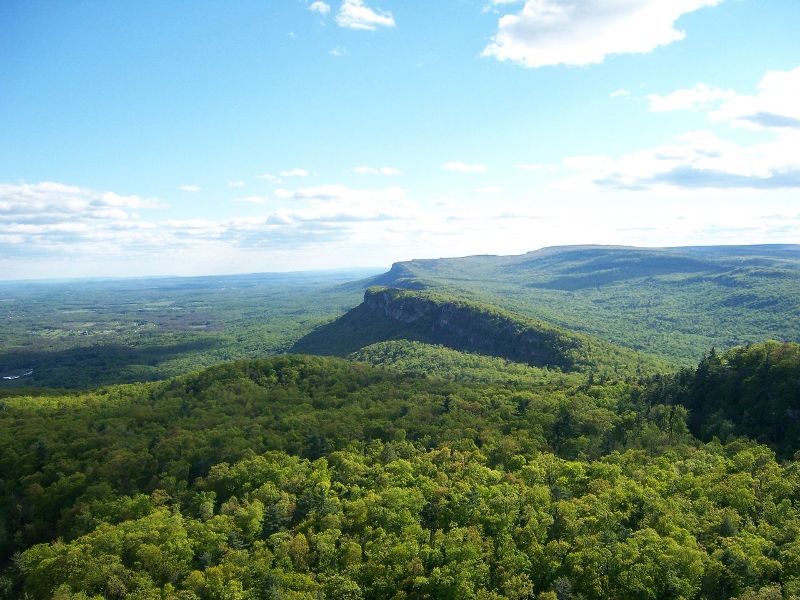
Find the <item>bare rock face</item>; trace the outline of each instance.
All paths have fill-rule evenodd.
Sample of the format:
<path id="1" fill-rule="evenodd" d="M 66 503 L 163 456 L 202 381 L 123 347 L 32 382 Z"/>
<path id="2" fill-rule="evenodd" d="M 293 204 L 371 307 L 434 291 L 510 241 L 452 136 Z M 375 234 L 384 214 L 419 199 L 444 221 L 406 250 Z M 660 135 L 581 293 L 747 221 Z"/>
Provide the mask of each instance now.
<path id="1" fill-rule="evenodd" d="M 492 306 L 425 291 L 375 286 L 366 290 L 363 302 L 334 321 L 322 326 L 303 337 L 291 348 L 294 353 L 346 356 L 370 345 L 386 341 L 405 340 L 443 346 L 459 351 L 498 357 L 517 362 L 564 371 L 587 371 L 627 375 L 638 372 L 654 363 L 649 357 L 641 356 L 632 351 L 541 321 Z"/>
<path id="2" fill-rule="evenodd" d="M 364 303 L 369 309 L 382 311 L 387 316 L 393 319 L 407 323 L 412 323 L 422 318 L 430 316 L 432 312 L 440 308 L 436 303 L 423 297 L 398 295 L 392 290 L 387 289 L 376 291 L 368 290 L 365 294 Z"/>
<path id="3" fill-rule="evenodd" d="M 364 306 L 394 320 L 414 326 L 439 342 L 452 347 L 510 358 L 514 360 L 536 364 L 548 364 L 568 369 L 572 363 L 562 352 L 568 344 L 555 331 L 538 330 L 502 313 L 494 312 L 472 303 L 443 300 L 430 296 L 402 290 L 379 288 L 372 288 L 365 293 Z"/>

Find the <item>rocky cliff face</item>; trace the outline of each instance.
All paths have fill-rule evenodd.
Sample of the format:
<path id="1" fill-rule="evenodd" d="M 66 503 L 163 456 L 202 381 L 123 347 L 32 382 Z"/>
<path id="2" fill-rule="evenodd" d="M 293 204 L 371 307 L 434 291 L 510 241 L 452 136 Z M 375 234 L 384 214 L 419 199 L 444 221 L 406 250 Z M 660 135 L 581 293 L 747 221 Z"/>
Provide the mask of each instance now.
<path id="1" fill-rule="evenodd" d="M 407 323 L 412 323 L 422 318 L 430 315 L 432 311 L 441 307 L 425 297 L 406 295 L 399 295 L 396 290 L 387 289 L 379 290 L 369 289 L 365 294 L 364 303 L 367 308 L 380 311 L 390 318 Z"/>
<path id="2" fill-rule="evenodd" d="M 603 341 L 495 307 L 422 291 L 372 286 L 365 293 L 364 302 L 335 321 L 325 325 L 305 336 L 293 346 L 292 351 L 298 353 L 344 356 L 375 343 L 397 340 L 407 340 L 443 346 L 456 350 L 499 357 L 507 360 L 569 371 L 588 371 L 630 375 L 654 363 L 652 359 Z"/>
<path id="3" fill-rule="evenodd" d="M 420 333 L 444 345 L 465 350 L 505 357 L 513 360 L 568 369 L 573 365 L 564 352 L 577 344 L 549 328 L 536 329 L 530 324 L 500 312 L 472 303 L 442 300 L 431 296 L 392 289 L 369 289 L 365 295 L 364 306 L 371 311 L 376 311 L 391 319 L 411 325 Z"/>

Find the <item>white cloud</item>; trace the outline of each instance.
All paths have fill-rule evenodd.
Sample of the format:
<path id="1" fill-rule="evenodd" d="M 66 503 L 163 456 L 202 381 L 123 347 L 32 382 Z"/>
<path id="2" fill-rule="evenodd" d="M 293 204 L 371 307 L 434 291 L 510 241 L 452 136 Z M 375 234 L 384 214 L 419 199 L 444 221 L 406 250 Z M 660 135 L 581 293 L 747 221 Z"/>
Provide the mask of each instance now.
<path id="1" fill-rule="evenodd" d="M 371 167 L 365 166 L 355 167 L 355 172 L 359 174 L 366 175 L 376 175 L 380 174 L 387 175 L 403 175 L 402 171 L 394 168 L 386 167 L 382 167 L 379 169 Z"/>
<path id="2" fill-rule="evenodd" d="M 180 187 L 181 190 L 191 192 L 200 191 L 202 188 L 196 185 L 184 185 Z"/>
<path id="3" fill-rule="evenodd" d="M 370 264 L 389 264 L 396 260 L 489 253 L 498 254 L 522 253 L 539 246 L 593 242 L 612 244 L 665 245 L 680 244 L 794 242 L 800 223 L 800 215 L 791 200 L 746 194 L 732 197 L 703 193 L 703 203 L 691 196 L 681 204 L 652 194 L 648 203 L 636 198 L 620 204 L 627 194 L 615 194 L 609 202 L 588 201 L 582 206 L 555 201 L 544 203 L 517 199 L 513 202 L 461 202 L 448 191 L 427 210 L 409 198 L 401 187 L 358 191 L 342 185 L 307 187 L 290 194 L 303 204 L 218 220 L 205 217 L 144 220 L 114 212 L 164 206 L 157 200 L 97 191 L 54 183 L 34 184 L 0 184 L 0 268 L 7 277 L 53 277 L 103 275 L 205 274 L 253 271 L 255 267 L 266 270 L 292 270 Z M 585 162 L 584 167 L 604 168 L 602 163 Z M 693 143 L 688 137 L 675 145 Z"/>
<path id="4" fill-rule="evenodd" d="M 296 169 L 284 171 L 281 171 L 280 174 L 281 177 L 294 177 L 298 176 L 300 177 L 304 177 L 308 175 L 308 171 L 304 169 L 296 168 Z"/>
<path id="5" fill-rule="evenodd" d="M 630 94 L 629 90 L 624 89 L 620 89 L 618 90 L 610 93 L 610 97 L 613 99 L 622 96 L 629 96 Z"/>
<path id="6" fill-rule="evenodd" d="M 445 198 L 440 198 L 434 201 L 433 206 L 439 209 L 448 210 L 462 209 L 464 207 L 464 203 L 460 200 L 456 198 L 448 197 L 443 197 Z"/>
<path id="7" fill-rule="evenodd" d="M 228 187 L 241 187 L 245 186 L 245 182 L 243 181 L 228 181 L 228 184 L 227 182 Z"/>
<path id="8" fill-rule="evenodd" d="M 556 183 L 560 187 L 585 189 L 598 188 L 645 190 L 657 188 L 723 190 L 759 190 L 800 189 L 800 101 L 800 67 L 788 72 L 769 71 L 757 85 L 758 94 L 745 95 L 700 83 L 691 88 L 678 90 L 665 96 L 648 95 L 651 113 L 684 110 L 704 111 L 710 122 L 727 124 L 731 127 L 771 132 L 773 139 L 749 145 L 724 140 L 711 131 L 701 130 L 673 137 L 675 142 L 626 154 L 616 160 L 603 155 L 567 158 L 564 165 L 581 172 L 578 176 Z"/>
<path id="9" fill-rule="evenodd" d="M 292 196 L 293 199 L 317 202 L 344 201 L 354 202 L 397 201 L 405 199 L 405 191 L 397 186 L 392 186 L 383 190 L 354 190 L 343 185 L 324 185 L 297 190 Z"/>
<path id="10" fill-rule="evenodd" d="M 509 60 L 527 67 L 538 67 L 557 64 L 582 65 L 601 63 L 607 55 L 648 52 L 659 46 L 683 39 L 686 34 L 674 28 L 674 23 L 680 16 L 706 6 L 715 6 L 724 0 L 527 0 L 521 11 L 516 14 L 503 16 L 499 21 L 498 31 L 481 55 L 504 61 Z"/>
<path id="11" fill-rule="evenodd" d="M 403 172 L 397 169 L 388 167 L 381 167 L 380 170 L 381 174 L 388 175 L 403 175 Z"/>
<path id="12" fill-rule="evenodd" d="M 119 253 L 119 249 L 113 242 L 118 239 L 123 246 L 125 238 L 137 232 L 153 229 L 128 211 L 133 211 L 164 208 L 168 206 L 156 198 L 142 198 L 138 196 L 125 196 L 108 191 L 103 192 L 52 182 L 43 182 L 36 184 L 0 184 L 0 228 L 4 241 L 0 244 L 13 242 L 17 244 L 15 252 L 33 256 L 53 252 L 65 254 L 76 254 L 80 252 L 82 242 L 87 241 L 104 244 L 104 253 Z"/>
<path id="13" fill-rule="evenodd" d="M 463 162 L 452 161 L 445 163 L 442 167 L 447 170 L 453 170 L 465 173 L 483 173 L 488 171 L 488 168 L 482 164 L 478 164 L 470 165 Z"/>
<path id="14" fill-rule="evenodd" d="M 285 199 L 290 198 L 293 196 L 293 192 L 289 190 L 281 188 L 274 190 L 273 194 L 277 197 Z"/>
<path id="15" fill-rule="evenodd" d="M 495 186 L 490 185 L 488 186 L 484 186 L 478 189 L 478 192 L 482 193 L 491 194 L 498 194 L 504 192 L 505 188 L 501 186 Z"/>
<path id="16" fill-rule="evenodd" d="M 694 88 L 678 90 L 662 97 L 656 94 L 648 95 L 649 107 L 649 112 L 669 112 L 677 110 L 688 110 L 707 109 L 711 103 L 721 100 L 732 98 L 736 96 L 735 92 L 728 91 L 698 83 Z"/>
<path id="17" fill-rule="evenodd" d="M 542 169 L 544 165 L 538 164 L 521 164 L 513 166 L 516 169 L 531 171 L 537 171 Z"/>
<path id="18" fill-rule="evenodd" d="M 330 54 L 337 57 L 348 55 L 349 53 L 345 48 L 336 46 L 338 47 L 333 48 L 329 53 Z"/>
<path id="19" fill-rule="evenodd" d="M 331 6 L 321 1 L 315 1 L 309 6 L 309 10 L 317 12 L 323 15 L 327 15 L 330 11 Z"/>
<path id="20" fill-rule="evenodd" d="M 377 11 L 365 6 L 362 0 L 344 0 L 336 17 L 337 24 L 342 27 L 361 30 L 375 30 L 378 26 L 387 27 L 395 27 L 395 22 L 391 13 L 387 11 Z"/>
<path id="21" fill-rule="evenodd" d="M 577 176 L 559 182 L 554 186 L 569 189 L 611 189 L 648 190 L 661 188 L 692 189 L 741 190 L 800 189 L 800 136 L 789 136 L 775 141 L 746 146 L 721 139 L 710 131 L 698 131 L 675 137 L 675 142 L 626 154 L 615 160 L 603 155 L 566 158 L 565 167 L 582 172 Z"/>
<path id="22" fill-rule="evenodd" d="M 270 181 L 274 181 L 276 178 L 274 175 L 267 173 L 259 175 L 256 176 L 257 179 L 265 179 Z"/>
<path id="23" fill-rule="evenodd" d="M 52 182 L 44 182 L 37 184 L 18 183 L 20 184 L 0 183 L 0 223 L 21 220 L 33 222 L 51 221 L 56 220 L 60 221 L 76 218 L 80 220 L 106 218 L 110 215 L 115 218 L 123 216 L 123 209 L 134 210 L 164 208 L 168 206 L 156 198 L 142 198 L 138 196 L 124 196 L 108 191 L 103 192 Z"/>
<path id="24" fill-rule="evenodd" d="M 767 129 L 782 132 L 800 129 L 800 66 L 790 71 L 769 71 L 756 86 L 758 93 L 754 95 L 741 95 L 732 90 L 726 91 L 699 82 L 694 88 L 678 90 L 665 96 L 651 95 L 647 97 L 650 103 L 649 110 L 653 112 L 663 112 L 679 110 L 707 110 L 716 105 L 716 109 L 707 115 L 711 121 L 728 123 L 735 128 L 743 128 L 755 131 Z"/>

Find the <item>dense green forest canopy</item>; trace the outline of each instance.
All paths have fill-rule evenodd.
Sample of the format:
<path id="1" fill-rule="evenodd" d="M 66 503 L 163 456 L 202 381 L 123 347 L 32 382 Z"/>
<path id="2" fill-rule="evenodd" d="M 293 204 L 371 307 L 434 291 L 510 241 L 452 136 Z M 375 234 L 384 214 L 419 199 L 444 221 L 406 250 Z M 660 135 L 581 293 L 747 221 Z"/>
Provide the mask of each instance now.
<path id="1" fill-rule="evenodd" d="M 164 382 L 103 388 L 93 392 L 27 395 L 8 391 L 0 406 L 1 526 L 3 561 L 0 589 L 7 598 L 226 598 L 503 599 L 780 598 L 800 595 L 800 474 L 797 463 L 777 462 L 774 451 L 729 431 L 724 444 L 715 438 L 704 444 L 689 432 L 691 417 L 662 379 L 591 381 L 588 375 L 566 374 L 411 342 L 387 342 L 359 353 L 388 367 L 330 358 L 292 356 L 225 364 Z M 751 369 L 768 371 L 776 394 L 792 394 L 799 346 L 766 344 L 716 357 L 731 377 L 749 379 Z M 707 375 L 711 358 L 682 374 L 712 395 L 718 382 Z M 462 366 L 461 377 L 446 379 L 428 375 Z M 502 382 L 482 373 L 486 370 L 508 377 Z"/>
<path id="2" fill-rule="evenodd" d="M 704 599 L 774 600 L 800 597 L 800 388 L 800 264 L 797 246 L 658 249 L 580 247 L 547 249 L 519 257 L 481 257 L 400 263 L 381 276 L 353 281 L 365 273 L 258 275 L 232 277 L 1 285 L 0 300 L 6 313 L 0 339 L 0 415 L 0 599 L 317 600 L 497 600 Z"/>
<path id="3" fill-rule="evenodd" d="M 720 349 L 773 339 L 800 342 L 800 245 L 763 245 L 659 248 L 644 248 L 601 246 L 571 246 L 547 248 L 517 256 L 479 256 L 396 263 L 389 272 L 371 279 L 370 284 L 435 291 L 494 305 L 576 331 L 583 332 L 685 366 L 693 366 L 713 345 Z"/>

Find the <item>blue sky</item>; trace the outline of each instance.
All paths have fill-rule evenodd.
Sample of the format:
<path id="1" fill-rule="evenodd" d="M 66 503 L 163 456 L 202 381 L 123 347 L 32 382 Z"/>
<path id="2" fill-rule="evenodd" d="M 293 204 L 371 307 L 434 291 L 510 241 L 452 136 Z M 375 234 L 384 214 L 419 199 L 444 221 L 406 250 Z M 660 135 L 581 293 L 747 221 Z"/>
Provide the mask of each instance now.
<path id="1" fill-rule="evenodd" d="M 275 0 L 267 2 L 0 2 L 0 266 L 3 278 L 206 274 L 390 265 L 393 261 L 444 256 L 520 253 L 550 245 L 586 243 L 646 245 L 800 242 L 800 16 L 795 0 L 381 0 Z"/>

